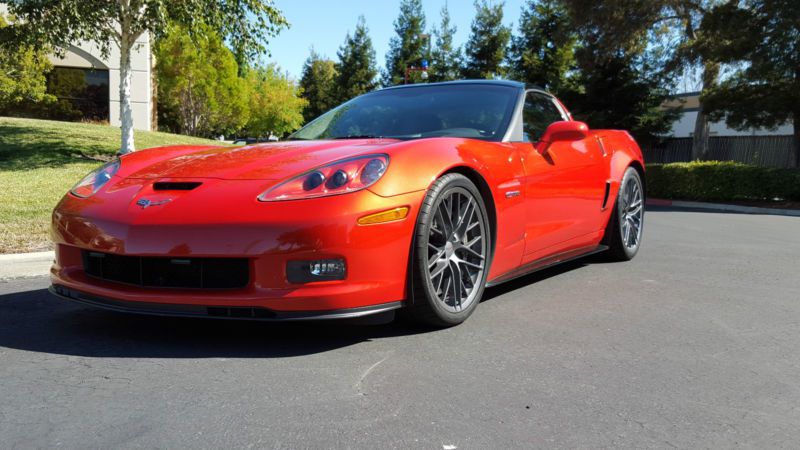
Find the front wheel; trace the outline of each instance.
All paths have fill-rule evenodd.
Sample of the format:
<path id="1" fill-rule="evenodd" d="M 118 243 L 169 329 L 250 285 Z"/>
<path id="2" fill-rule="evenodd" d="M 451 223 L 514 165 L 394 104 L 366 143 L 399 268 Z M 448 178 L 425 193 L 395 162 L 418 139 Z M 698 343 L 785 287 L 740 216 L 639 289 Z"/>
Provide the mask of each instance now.
<path id="1" fill-rule="evenodd" d="M 645 196 L 641 177 L 636 169 L 632 167 L 628 167 L 622 179 L 618 195 L 605 232 L 604 243 L 609 247 L 608 255 L 611 260 L 620 261 L 626 261 L 632 259 L 637 253 L 640 247 L 643 229 L 644 209 Z"/>
<path id="2" fill-rule="evenodd" d="M 469 179 L 459 174 L 447 174 L 434 182 L 422 204 L 416 226 L 412 272 L 412 300 L 407 312 L 417 321 L 436 326 L 451 326 L 464 322 L 474 310 L 482 297 L 486 281 L 491 244 L 486 209 L 479 191 Z"/>

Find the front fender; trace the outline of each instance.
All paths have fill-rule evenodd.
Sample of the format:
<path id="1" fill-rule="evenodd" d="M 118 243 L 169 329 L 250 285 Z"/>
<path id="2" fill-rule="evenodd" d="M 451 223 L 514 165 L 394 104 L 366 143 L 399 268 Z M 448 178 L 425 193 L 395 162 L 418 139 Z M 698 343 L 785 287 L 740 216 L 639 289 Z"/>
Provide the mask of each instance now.
<path id="1" fill-rule="evenodd" d="M 438 138 L 410 141 L 395 145 L 388 151 L 390 162 L 387 172 L 370 190 L 380 196 L 389 197 L 417 191 L 427 190 L 436 179 L 446 173 L 456 171 L 467 175 L 484 188 L 482 192 L 487 208 L 493 212 L 494 222 L 492 226 L 495 237 L 494 259 L 489 274 L 490 279 L 515 267 L 520 263 L 524 246 L 525 218 L 526 212 L 522 185 L 524 171 L 519 152 L 513 144 L 456 138 Z"/>

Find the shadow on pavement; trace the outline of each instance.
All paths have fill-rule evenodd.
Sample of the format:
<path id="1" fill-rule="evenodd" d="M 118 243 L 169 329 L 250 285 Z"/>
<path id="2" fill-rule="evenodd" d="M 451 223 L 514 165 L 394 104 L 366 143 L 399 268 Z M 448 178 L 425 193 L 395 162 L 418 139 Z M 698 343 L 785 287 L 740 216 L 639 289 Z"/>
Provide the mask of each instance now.
<path id="1" fill-rule="evenodd" d="M 372 317 L 355 320 L 300 322 L 261 322 L 149 316 L 119 313 L 86 307 L 56 298 L 44 288 L 22 292 L 0 295 L 0 347 L 36 352 L 91 357 L 180 358 L 224 357 L 257 358 L 291 357 L 320 353 L 376 339 L 437 331 L 400 321 L 392 321 L 392 316 Z M 536 272 L 485 290 L 484 301 L 490 300 L 517 289 L 585 266 L 590 263 L 602 263 L 602 258 L 589 257 Z"/>
<path id="2" fill-rule="evenodd" d="M 428 332 L 432 330 L 396 322 L 379 324 L 374 320 L 327 321 L 278 323 L 144 316 L 111 312 L 76 305 L 54 297 L 45 289 L 0 295 L 0 347 L 37 352 L 92 357 L 141 357 L 184 358 L 221 357 L 261 358 L 290 357 L 319 353 L 374 339 Z"/>

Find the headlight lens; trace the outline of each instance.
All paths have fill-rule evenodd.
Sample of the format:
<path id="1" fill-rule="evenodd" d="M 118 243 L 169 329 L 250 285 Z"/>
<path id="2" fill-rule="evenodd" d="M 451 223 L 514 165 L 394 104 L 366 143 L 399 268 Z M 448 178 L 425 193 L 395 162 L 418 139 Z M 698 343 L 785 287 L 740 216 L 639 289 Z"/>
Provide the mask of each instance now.
<path id="1" fill-rule="evenodd" d="M 118 170 L 120 163 L 119 159 L 114 159 L 88 174 L 71 189 L 70 192 L 77 197 L 85 198 L 90 196 L 97 192 L 100 188 L 108 182 Z"/>
<path id="2" fill-rule="evenodd" d="M 281 201 L 314 198 L 353 192 L 364 189 L 378 181 L 383 175 L 388 167 L 389 159 L 387 155 L 368 155 L 339 161 L 313 170 L 287 180 L 259 195 L 258 200 L 263 201 Z"/>

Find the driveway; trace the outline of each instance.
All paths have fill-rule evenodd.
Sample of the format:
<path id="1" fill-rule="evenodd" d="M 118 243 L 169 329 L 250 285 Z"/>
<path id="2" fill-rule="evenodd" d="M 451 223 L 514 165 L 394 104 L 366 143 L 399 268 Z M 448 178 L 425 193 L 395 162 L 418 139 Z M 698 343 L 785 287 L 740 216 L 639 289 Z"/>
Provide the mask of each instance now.
<path id="1" fill-rule="evenodd" d="M 45 277 L 0 282 L 0 441 L 4 448 L 53 447 L 264 447 L 293 448 L 320 447 L 465 449 L 514 447 L 575 448 L 686 448 L 715 447 L 796 448 L 800 443 L 800 218 L 659 210 L 648 210 L 643 248 L 632 263 L 576 262 L 529 276 L 487 291 L 488 298 L 464 325 L 433 331 L 398 324 L 340 323 L 271 324 L 126 316 L 70 304 L 49 296 Z"/>

